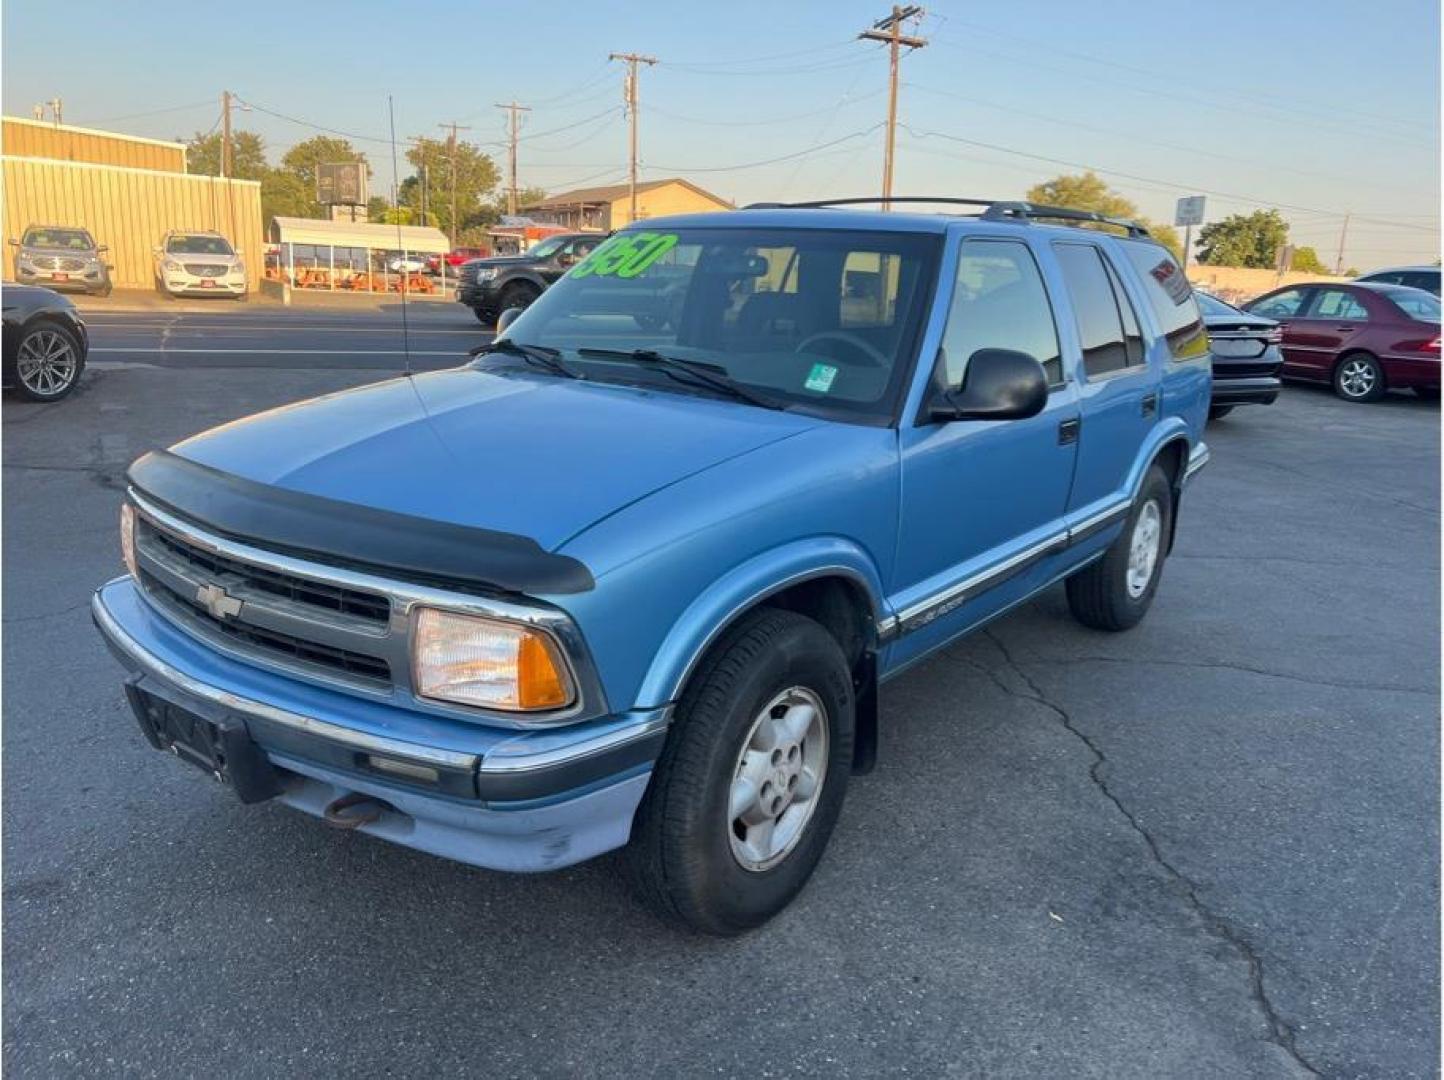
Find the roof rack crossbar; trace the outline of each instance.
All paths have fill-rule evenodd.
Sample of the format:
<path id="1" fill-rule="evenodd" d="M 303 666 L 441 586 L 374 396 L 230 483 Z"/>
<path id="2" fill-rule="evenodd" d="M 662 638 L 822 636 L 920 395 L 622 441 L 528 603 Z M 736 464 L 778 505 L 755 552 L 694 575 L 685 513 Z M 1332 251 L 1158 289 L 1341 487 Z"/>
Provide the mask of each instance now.
<path id="1" fill-rule="evenodd" d="M 747 205 L 744 209 L 807 209 L 878 203 L 936 203 L 980 207 L 984 208 L 980 218 L 987 221 L 1008 221 L 1024 223 L 1033 220 L 1079 221 L 1106 224 L 1125 230 L 1130 237 L 1147 238 L 1151 235 L 1146 227 L 1135 221 L 1103 215 L 1095 212 L 1026 202 L 967 198 L 947 196 L 868 196 L 797 202 L 760 202 Z"/>
<path id="2" fill-rule="evenodd" d="M 983 220 L 1047 220 L 1080 221 L 1102 223 L 1124 229 L 1130 237 L 1150 237 L 1147 228 L 1132 220 L 1107 216 L 1096 212 L 1017 201 L 1013 202 L 995 202 L 982 214 Z"/>

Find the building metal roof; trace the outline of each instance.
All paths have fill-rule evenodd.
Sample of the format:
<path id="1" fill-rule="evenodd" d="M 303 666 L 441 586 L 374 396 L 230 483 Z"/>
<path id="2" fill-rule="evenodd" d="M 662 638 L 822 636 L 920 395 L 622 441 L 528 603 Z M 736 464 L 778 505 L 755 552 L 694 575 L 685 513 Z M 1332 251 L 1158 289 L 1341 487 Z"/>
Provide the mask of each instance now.
<path id="1" fill-rule="evenodd" d="M 574 207 L 578 205 L 605 205 L 628 197 L 630 193 L 629 183 L 577 189 L 552 195 L 539 202 L 528 205 L 522 210 Z M 675 177 L 663 179 L 638 182 L 637 189 L 639 193 L 675 184 L 679 184 L 723 207 L 731 207 L 729 202 L 682 178 Z"/>
<path id="2" fill-rule="evenodd" d="M 421 253 L 447 253 L 451 245 L 442 230 L 428 226 L 403 226 L 278 216 L 274 220 L 273 230 L 277 242 L 393 251 L 398 250 Z"/>

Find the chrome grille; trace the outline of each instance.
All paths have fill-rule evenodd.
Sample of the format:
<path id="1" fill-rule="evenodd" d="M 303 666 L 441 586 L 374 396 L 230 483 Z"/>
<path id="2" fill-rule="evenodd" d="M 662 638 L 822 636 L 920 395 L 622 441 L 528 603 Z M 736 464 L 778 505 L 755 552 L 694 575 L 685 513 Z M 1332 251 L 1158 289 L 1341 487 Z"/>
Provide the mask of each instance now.
<path id="1" fill-rule="evenodd" d="M 207 549 L 138 514 L 135 541 L 141 588 L 178 622 L 243 654 L 370 689 L 390 689 L 393 679 L 390 655 L 395 643 L 389 637 L 391 605 L 387 596 L 284 572 Z"/>
<path id="2" fill-rule="evenodd" d="M 222 264 L 211 264 L 185 263 L 183 265 L 186 272 L 192 276 L 206 278 L 222 277 L 226 275 L 229 268 Z"/>
<path id="3" fill-rule="evenodd" d="M 31 263 L 37 269 L 42 269 L 75 272 L 83 270 L 86 264 L 84 259 L 70 257 L 50 256 L 31 256 Z"/>

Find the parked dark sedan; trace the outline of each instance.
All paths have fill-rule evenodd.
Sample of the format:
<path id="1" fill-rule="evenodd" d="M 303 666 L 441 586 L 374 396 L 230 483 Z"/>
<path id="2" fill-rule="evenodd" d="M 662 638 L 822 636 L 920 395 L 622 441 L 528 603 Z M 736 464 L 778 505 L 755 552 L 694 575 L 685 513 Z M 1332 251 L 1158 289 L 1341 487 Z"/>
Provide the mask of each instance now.
<path id="1" fill-rule="evenodd" d="M 1209 419 L 1220 419 L 1240 404 L 1271 404 L 1277 397 L 1281 387 L 1280 370 L 1283 360 L 1280 350 L 1281 332 L 1278 324 L 1272 320 L 1244 312 L 1208 294 L 1195 292 L 1204 319 L 1213 357 L 1213 383 Z"/>
<path id="2" fill-rule="evenodd" d="M 1376 401 L 1390 389 L 1412 388 L 1419 397 L 1438 399 L 1440 384 L 1440 299 L 1423 290 L 1395 285 L 1320 283 L 1286 287 L 1263 295 L 1244 306 L 1249 313 L 1277 320 L 1282 328 L 1283 377 L 1331 383 L 1339 396 L 1351 402 Z"/>
<path id="3" fill-rule="evenodd" d="M 55 402 L 67 396 L 77 384 L 83 371 L 88 351 L 88 336 L 84 323 L 70 300 L 47 288 L 21 285 L 6 285 L 0 297 L 3 308 L 3 333 L 0 337 L 4 359 L 0 366 L 0 384 L 35 402 Z"/>

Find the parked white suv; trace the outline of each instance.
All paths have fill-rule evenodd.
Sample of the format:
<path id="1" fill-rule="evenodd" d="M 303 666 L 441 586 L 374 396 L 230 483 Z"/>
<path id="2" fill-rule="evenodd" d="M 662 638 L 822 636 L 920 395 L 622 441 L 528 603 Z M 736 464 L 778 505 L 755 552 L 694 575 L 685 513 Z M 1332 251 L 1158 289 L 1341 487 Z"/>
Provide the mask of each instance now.
<path id="1" fill-rule="evenodd" d="M 228 295 L 244 301 L 248 293 L 245 266 L 239 254 L 226 238 L 215 232 L 171 232 L 166 234 L 161 245 L 154 250 L 156 279 L 159 289 L 168 296 L 193 295 Z"/>

